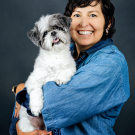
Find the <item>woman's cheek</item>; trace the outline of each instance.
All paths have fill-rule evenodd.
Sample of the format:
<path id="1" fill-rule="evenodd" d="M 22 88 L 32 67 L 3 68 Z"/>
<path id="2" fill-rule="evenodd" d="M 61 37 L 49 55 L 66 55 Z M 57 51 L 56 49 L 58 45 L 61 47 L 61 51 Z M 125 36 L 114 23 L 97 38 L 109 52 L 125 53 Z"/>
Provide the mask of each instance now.
<path id="1" fill-rule="evenodd" d="M 74 27 L 75 23 L 73 22 L 72 21 L 70 29 L 73 30 L 75 29 L 75 25 Z"/>
<path id="2" fill-rule="evenodd" d="M 76 29 L 76 27 L 77 27 L 79 23 L 79 19 L 72 19 L 71 26 L 72 29 Z"/>

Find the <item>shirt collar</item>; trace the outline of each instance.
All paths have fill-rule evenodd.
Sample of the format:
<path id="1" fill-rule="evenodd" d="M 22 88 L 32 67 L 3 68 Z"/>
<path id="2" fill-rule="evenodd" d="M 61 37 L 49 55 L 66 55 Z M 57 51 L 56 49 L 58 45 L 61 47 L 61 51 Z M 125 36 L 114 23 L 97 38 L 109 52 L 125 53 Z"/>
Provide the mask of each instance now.
<path id="1" fill-rule="evenodd" d="M 85 52 L 89 55 L 101 49 L 102 48 L 103 48 L 109 45 L 113 44 L 113 40 L 111 38 L 107 38 L 109 39 L 103 40 L 101 41 L 96 44 L 87 50 L 83 51 L 84 52 Z M 75 44 L 71 44 L 70 47 L 71 54 L 73 55 L 76 50 L 76 48 Z"/>

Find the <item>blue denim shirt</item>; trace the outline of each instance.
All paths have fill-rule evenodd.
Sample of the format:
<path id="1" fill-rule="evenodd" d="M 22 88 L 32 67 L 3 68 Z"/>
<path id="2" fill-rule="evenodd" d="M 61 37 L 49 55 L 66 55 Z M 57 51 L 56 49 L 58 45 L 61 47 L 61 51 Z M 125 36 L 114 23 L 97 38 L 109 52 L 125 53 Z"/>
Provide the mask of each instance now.
<path id="1" fill-rule="evenodd" d="M 46 127 L 48 131 L 52 131 L 55 129 L 60 129 L 62 135 L 115 135 L 114 130 L 113 132 L 113 127 L 123 105 L 126 102 L 130 95 L 129 86 L 128 68 L 127 63 L 123 55 L 117 48 L 113 43 L 112 39 L 108 39 L 100 42 L 95 45 L 89 49 L 85 51 L 81 52 L 76 62 L 77 67 L 77 71 L 68 83 L 63 85 L 58 85 L 52 81 L 47 83 L 43 86 L 44 100 L 44 106 L 42 110 L 42 113 Z M 71 53 L 74 54 L 75 50 L 75 46 L 73 43 L 71 46 Z"/>

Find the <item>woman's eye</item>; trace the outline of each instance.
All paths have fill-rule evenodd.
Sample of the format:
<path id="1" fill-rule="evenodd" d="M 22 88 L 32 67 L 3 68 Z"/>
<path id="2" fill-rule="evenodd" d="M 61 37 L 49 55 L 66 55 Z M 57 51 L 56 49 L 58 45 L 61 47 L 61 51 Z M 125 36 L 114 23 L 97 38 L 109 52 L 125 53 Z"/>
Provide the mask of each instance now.
<path id="1" fill-rule="evenodd" d="M 80 15 L 79 14 L 75 14 L 74 17 L 80 17 Z"/>
<path id="2" fill-rule="evenodd" d="M 96 17 L 96 15 L 94 14 L 89 15 L 92 17 Z"/>

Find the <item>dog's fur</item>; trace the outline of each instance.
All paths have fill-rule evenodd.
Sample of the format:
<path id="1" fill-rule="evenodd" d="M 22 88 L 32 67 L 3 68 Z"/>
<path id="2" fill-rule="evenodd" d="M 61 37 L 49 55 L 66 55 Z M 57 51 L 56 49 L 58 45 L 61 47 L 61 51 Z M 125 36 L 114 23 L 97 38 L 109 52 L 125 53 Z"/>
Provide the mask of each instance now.
<path id="1" fill-rule="evenodd" d="M 74 74 L 76 71 L 76 67 L 75 62 L 71 55 L 71 53 L 69 49 L 70 43 L 71 38 L 70 33 L 71 18 L 67 17 L 64 16 L 58 13 L 58 14 L 49 15 L 45 16 L 42 16 L 38 22 L 36 22 L 34 27 L 28 34 L 28 36 L 34 44 L 40 47 L 40 51 L 38 56 L 35 61 L 34 68 L 33 72 L 30 75 L 25 83 L 26 88 L 27 86 L 27 91 L 30 96 L 30 107 L 31 111 L 35 116 L 39 116 L 40 113 L 43 106 L 43 98 L 42 87 L 46 82 L 50 81 L 54 81 L 58 84 L 64 84 L 68 82 Z M 25 108 L 21 106 L 20 113 L 19 128 L 24 132 L 28 132 L 33 131 L 36 129 L 44 129 L 43 119 L 39 117 L 32 117 L 28 115 Z"/>

